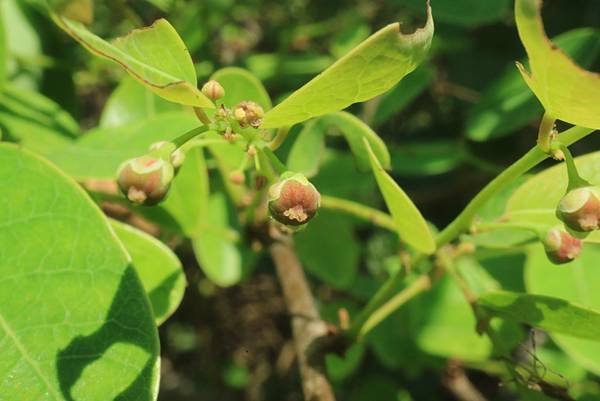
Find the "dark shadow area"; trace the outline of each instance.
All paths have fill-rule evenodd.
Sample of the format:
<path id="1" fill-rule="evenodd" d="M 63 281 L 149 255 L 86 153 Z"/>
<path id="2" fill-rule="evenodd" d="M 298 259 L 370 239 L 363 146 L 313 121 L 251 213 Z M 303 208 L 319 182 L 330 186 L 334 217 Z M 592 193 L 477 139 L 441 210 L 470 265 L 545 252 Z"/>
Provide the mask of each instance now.
<path id="1" fill-rule="evenodd" d="M 151 302 L 155 317 L 162 316 L 168 312 L 170 293 L 174 288 L 178 280 L 184 276 L 182 270 L 179 270 L 166 277 L 156 288 L 149 292 L 148 296 Z"/>
<path id="2" fill-rule="evenodd" d="M 81 376 L 85 368 L 101 358 L 106 351 L 114 344 L 121 343 L 134 345 L 146 351 L 150 357 L 147 363 L 130 385 L 115 398 L 115 400 L 150 400 L 152 392 L 152 370 L 159 353 L 158 340 L 153 334 L 156 330 L 153 319 L 146 319 L 140 322 L 140 311 L 146 308 L 141 285 L 132 266 L 128 266 L 123 276 L 108 313 L 104 324 L 95 332 L 87 336 L 76 336 L 66 348 L 59 351 L 56 357 L 56 366 L 60 390 L 67 401 L 80 401 L 74 399 L 72 393 L 73 388 Z"/>

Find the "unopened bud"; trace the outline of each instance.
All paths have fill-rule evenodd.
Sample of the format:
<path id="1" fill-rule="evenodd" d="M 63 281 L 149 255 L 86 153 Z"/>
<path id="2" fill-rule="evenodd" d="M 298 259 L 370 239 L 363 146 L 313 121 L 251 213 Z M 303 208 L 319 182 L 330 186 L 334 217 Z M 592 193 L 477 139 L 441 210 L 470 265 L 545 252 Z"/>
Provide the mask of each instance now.
<path id="1" fill-rule="evenodd" d="M 149 205 L 153 205 L 161 201 L 165 196 L 168 190 L 174 174 L 173 166 L 168 162 L 160 158 L 145 155 L 125 161 L 119 168 L 117 181 L 121 190 L 131 202 L 139 204 Z"/>
<path id="2" fill-rule="evenodd" d="M 152 151 L 157 151 L 165 147 L 170 153 L 170 160 L 176 174 L 185 160 L 185 152 L 180 148 L 176 148 L 174 144 L 168 141 L 160 141 L 154 143 L 150 145 L 149 150 Z"/>
<path id="3" fill-rule="evenodd" d="M 552 228 L 547 233 L 543 241 L 545 251 L 550 261 L 556 264 L 562 264 L 570 262 L 580 255 L 582 247 L 582 241 L 572 236 L 561 228 Z"/>
<path id="4" fill-rule="evenodd" d="M 307 180 L 305 176 L 299 173 L 287 173 L 282 176 L 280 181 L 269 188 L 269 209 L 274 219 L 286 225 L 297 226 L 307 223 L 316 213 L 320 205 L 320 195 L 314 186 Z"/>
<path id="5" fill-rule="evenodd" d="M 215 101 L 223 97 L 225 93 L 224 88 L 215 80 L 210 80 L 204 84 L 201 90 L 203 94 L 213 101 Z"/>
<path id="6" fill-rule="evenodd" d="M 264 112 L 261 106 L 256 103 L 252 101 L 241 101 L 235 108 L 233 113 L 234 117 L 239 123 L 242 127 L 247 126 L 251 126 L 257 128 L 261 123 L 264 116 Z"/>
<path id="7" fill-rule="evenodd" d="M 600 188 L 592 186 L 586 186 L 569 191 L 560 201 L 557 207 L 557 215 L 565 224 L 568 227 L 574 231 L 581 232 L 586 232 L 598 230 L 600 222 Z"/>
<path id="8" fill-rule="evenodd" d="M 236 185 L 241 185 L 243 184 L 245 180 L 245 176 L 243 172 L 236 170 L 237 171 L 233 171 L 229 174 L 229 178 L 232 183 Z"/>

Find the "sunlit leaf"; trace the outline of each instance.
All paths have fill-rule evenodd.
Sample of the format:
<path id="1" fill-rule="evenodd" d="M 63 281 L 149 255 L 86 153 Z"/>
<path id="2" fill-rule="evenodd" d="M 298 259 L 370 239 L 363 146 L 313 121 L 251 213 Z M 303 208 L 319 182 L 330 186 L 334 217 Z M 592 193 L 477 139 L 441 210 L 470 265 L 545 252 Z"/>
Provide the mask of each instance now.
<path id="1" fill-rule="evenodd" d="M 200 231 L 192 241 L 194 252 L 202 270 L 210 280 L 223 287 L 234 285 L 240 281 L 243 273 L 242 256 L 237 246 L 237 234 L 230 229 L 228 214 L 227 201 L 222 193 L 216 193 L 211 195 L 203 224 Z"/>
<path id="2" fill-rule="evenodd" d="M 127 35 L 116 39 L 111 44 L 90 32 L 81 24 L 60 16 L 54 16 L 55 22 L 66 32 L 92 53 L 116 63 L 126 70 L 130 75 L 158 95 L 172 102 L 199 107 L 214 108 L 213 104 L 197 87 L 197 79 L 194 65 L 185 45 L 175 30 L 168 21 L 161 19 L 157 20 L 150 27 L 134 30 Z"/>
<path id="3" fill-rule="evenodd" d="M 402 241 L 422 252 L 430 254 L 434 252 L 436 247 L 434 239 L 426 221 L 411 200 L 395 181 L 385 171 L 366 140 L 364 140 L 365 146 L 367 148 L 371 166 L 380 190 L 396 225 L 399 237 Z"/>
<path id="4" fill-rule="evenodd" d="M 566 334 L 575 337 L 600 341 L 600 313 L 587 308 L 581 307 L 562 299 L 548 296 L 515 293 L 506 291 L 488 292 L 478 298 L 477 304 L 492 315 L 501 317 L 511 321 L 541 328 L 552 333 Z"/>
<path id="5" fill-rule="evenodd" d="M 52 165 L 29 152 L 10 144 L 0 144 L 0 179 L 3 195 L 0 199 L 0 309 L 0 400 L 43 400 L 66 401 L 89 399 L 155 401 L 158 383 L 159 367 L 159 350 L 158 335 L 149 301 L 127 254 L 102 213 L 79 186 Z"/>
<path id="6" fill-rule="evenodd" d="M 422 62 L 430 47 L 434 29 L 430 8 L 428 6 L 428 18 L 424 27 L 409 35 L 402 34 L 398 23 L 388 25 L 374 34 L 319 75 L 291 95 L 265 115 L 262 127 L 268 128 L 292 125 L 317 116 L 341 110 L 354 103 L 367 100 L 387 91 L 406 75 L 412 71 Z"/>
<path id="7" fill-rule="evenodd" d="M 530 67 L 530 73 L 522 65 L 518 65 L 523 78 L 542 104 L 549 115 L 572 124 L 590 128 L 600 128 L 600 114 L 597 109 L 600 102 L 600 75 L 582 69 L 552 44 L 546 35 L 540 13 L 542 4 L 542 0 L 516 0 L 515 7 L 515 17 L 520 37 L 529 57 Z"/>
<path id="8" fill-rule="evenodd" d="M 325 128 L 322 119 L 307 122 L 296 138 L 290 150 L 287 160 L 286 165 L 289 170 L 302 173 L 309 178 L 317 174 L 319 169 L 319 165 L 323 158 L 325 149 Z"/>
<path id="9" fill-rule="evenodd" d="M 549 262 L 543 250 L 541 245 L 531 247 L 526 264 L 525 279 L 528 292 L 541 295 L 556 297 L 596 311 L 600 310 L 600 272 L 598 268 L 598 260 L 600 260 L 600 245 L 586 244 L 580 257 L 565 266 L 556 266 Z M 600 342 L 550 332 L 551 336 L 560 347 L 577 362 L 592 372 L 600 375 Z M 584 337 L 589 338 L 593 336 L 597 341 L 598 324 L 594 327 L 590 327 L 591 319 L 587 324 L 572 328 L 572 330 L 589 330 L 589 336 L 584 332 L 580 333 Z"/>
<path id="10" fill-rule="evenodd" d="M 466 131 L 469 138 L 476 141 L 484 141 L 504 136 L 522 127 L 542 114 L 543 109 L 514 66 L 510 65 L 500 77 L 484 90 L 482 97 L 469 112 L 466 122 Z M 600 30 L 589 28 L 580 28 L 562 34 L 553 39 L 554 43 L 569 55 L 584 68 L 590 67 L 600 52 Z"/>
<path id="11" fill-rule="evenodd" d="M 133 265 L 143 285 L 151 304 L 156 324 L 161 325 L 177 309 L 183 297 L 186 281 L 181 263 L 175 254 L 165 244 L 153 237 L 129 225 L 111 219 L 111 224 L 117 235 L 131 257 Z"/>
<path id="12" fill-rule="evenodd" d="M 167 101 L 156 95 L 144 86 L 140 85 L 133 78 L 125 77 L 111 94 L 106 103 L 102 111 L 100 118 L 100 127 L 114 127 L 152 117 L 163 112 L 181 110 L 180 106 L 171 102 Z"/>
<path id="13" fill-rule="evenodd" d="M 3 15 L 2 9 L 0 7 L 0 90 L 2 90 L 4 86 L 6 80 L 7 70 L 7 62 L 8 58 L 7 53 L 8 53 L 7 48 L 7 43 L 4 25 L 5 25 Z"/>

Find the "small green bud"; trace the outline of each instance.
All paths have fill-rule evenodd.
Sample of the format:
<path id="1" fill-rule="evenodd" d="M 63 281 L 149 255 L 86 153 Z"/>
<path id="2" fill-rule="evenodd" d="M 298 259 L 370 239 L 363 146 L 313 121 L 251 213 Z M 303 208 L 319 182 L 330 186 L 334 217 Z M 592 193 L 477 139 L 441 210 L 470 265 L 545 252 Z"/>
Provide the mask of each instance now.
<path id="1" fill-rule="evenodd" d="M 259 127 L 261 123 L 264 116 L 264 111 L 262 107 L 256 103 L 252 101 L 241 101 L 235 108 L 233 112 L 234 117 L 239 123 L 243 127 L 247 126 L 251 126 L 255 128 Z"/>
<path id="2" fill-rule="evenodd" d="M 170 159 L 171 163 L 174 168 L 176 174 L 181 166 L 185 160 L 185 152 L 180 148 L 175 148 L 175 146 L 172 142 L 166 141 L 160 141 L 152 144 L 149 148 L 151 152 L 155 151 L 159 151 L 163 148 L 170 152 Z"/>
<path id="3" fill-rule="evenodd" d="M 307 180 L 305 176 L 299 173 L 287 173 L 282 176 L 280 181 L 269 188 L 269 209 L 274 219 L 285 225 L 297 226 L 305 224 L 314 217 L 320 205 L 320 195 L 316 188 Z"/>
<path id="4" fill-rule="evenodd" d="M 585 186 L 569 191 L 560 201 L 557 207 L 556 214 L 565 224 L 569 228 L 577 232 L 586 232 L 598 230 L 600 222 L 600 188 L 593 186 Z"/>
<path id="5" fill-rule="evenodd" d="M 148 155 L 138 157 L 128 160 L 121 164 L 118 170 L 118 176 L 117 181 L 120 188 L 124 195 L 133 203 L 148 205 L 153 205 L 161 201 L 165 196 L 170 186 L 174 173 L 173 166 L 168 162 L 162 159 Z"/>
<path id="6" fill-rule="evenodd" d="M 210 80 L 204 84 L 201 90 L 203 94 L 213 101 L 215 101 L 223 97 L 225 93 L 224 88 L 215 80 Z"/>
<path id="7" fill-rule="evenodd" d="M 556 227 L 549 230 L 543 240 L 544 249 L 550 261 L 556 264 L 562 264 L 570 262 L 580 255 L 582 248 L 582 241 L 572 236 L 561 228 L 560 227 Z"/>

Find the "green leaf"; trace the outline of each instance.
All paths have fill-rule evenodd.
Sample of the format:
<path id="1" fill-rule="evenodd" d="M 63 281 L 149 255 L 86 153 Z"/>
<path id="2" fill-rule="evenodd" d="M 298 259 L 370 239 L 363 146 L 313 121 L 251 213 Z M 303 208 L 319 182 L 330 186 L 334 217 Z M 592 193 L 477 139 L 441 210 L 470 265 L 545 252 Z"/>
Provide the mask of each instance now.
<path id="1" fill-rule="evenodd" d="M 158 336 L 150 304 L 129 257 L 101 212 L 79 186 L 52 165 L 29 152 L 10 144 L 0 144 L 0 180 L 3 184 L 3 195 L 0 201 L 0 310 L 0 375 L 3 381 L 0 387 L 0 400 L 46 400 L 61 401 L 86 400 L 129 400 L 152 401 L 156 399 L 159 371 L 159 349 Z"/>
<path id="2" fill-rule="evenodd" d="M 522 127 L 542 114 L 543 110 L 513 65 L 510 65 L 500 77 L 485 89 L 480 100 L 469 112 L 466 123 L 466 131 L 469 138 L 476 141 L 484 141 L 504 136 Z M 583 67 L 590 67 L 600 52 L 600 30 L 589 28 L 580 28 L 562 34 L 553 39 L 554 43 Z"/>
<path id="3" fill-rule="evenodd" d="M 152 307 L 156 324 L 160 325 L 175 312 L 182 300 L 186 284 L 186 280 L 181 263 L 173 251 L 162 242 L 138 229 L 115 220 L 111 220 L 111 225 L 131 257 L 133 266 L 141 280 Z"/>
<path id="4" fill-rule="evenodd" d="M 62 149 L 70 143 L 79 133 L 79 127 L 72 117 L 51 100 L 36 92 L 15 87 L 8 83 L 0 94 L 0 120 L 7 136 L 14 141 L 26 147 L 39 153 L 46 154 Z"/>
<path id="5" fill-rule="evenodd" d="M 112 92 L 105 105 L 102 112 L 99 125 L 104 128 L 109 127 L 114 127 L 138 121 L 146 118 L 153 117 L 163 112 L 182 110 L 181 107 L 173 103 L 167 101 L 155 95 L 154 93 L 138 83 L 132 78 L 128 77 L 124 77 L 116 89 Z"/>
<path id="6" fill-rule="evenodd" d="M 378 160 L 367 141 L 363 139 L 369 155 L 371 166 L 381 193 L 396 225 L 398 234 L 400 239 L 417 250 L 429 254 L 434 252 L 436 248 L 435 241 L 426 221 L 411 200 L 395 181 L 385 171 Z"/>
<path id="7" fill-rule="evenodd" d="M 84 23 L 89 24 L 93 21 L 94 5 L 92 0 L 44 0 L 52 10 L 61 15 L 70 19 Z"/>
<path id="8" fill-rule="evenodd" d="M 8 51 L 7 47 L 8 43 L 6 37 L 4 25 L 5 25 L 3 15 L 2 9 L 0 7 L 0 90 L 2 90 L 6 81 L 7 73 L 7 67 Z"/>
<path id="9" fill-rule="evenodd" d="M 600 272 L 598 268 L 598 260 L 600 260 L 600 246 L 587 243 L 580 257 L 565 266 L 559 267 L 549 262 L 541 246 L 532 246 L 529 251 L 525 271 L 525 281 L 528 292 L 536 294 L 557 297 L 596 311 L 600 310 Z M 588 340 L 551 332 L 551 336 L 560 347 L 577 362 L 595 374 L 600 374 L 600 342 Z M 590 329 L 590 337 L 598 338 L 593 334 L 598 332 L 598 327 L 591 327 L 587 325 L 571 328 L 585 335 L 585 331 Z"/>
<path id="10" fill-rule="evenodd" d="M 197 79 L 194 65 L 185 45 L 175 30 L 168 21 L 161 19 L 154 22 L 150 27 L 134 30 L 127 35 L 116 39 L 111 44 L 90 32 L 81 24 L 63 17 L 54 15 L 55 22 L 66 32 L 92 53 L 116 63 L 126 70 L 131 76 L 158 95 L 170 101 L 186 105 L 208 108 L 214 108 L 214 104 L 197 88 Z"/>
<path id="11" fill-rule="evenodd" d="M 262 125 L 264 129 L 292 125 L 317 116 L 341 110 L 354 103 L 367 100 L 387 91 L 422 62 L 429 50 L 434 30 L 434 26 L 430 8 L 428 6 L 426 26 L 409 35 L 402 34 L 398 23 L 391 24 L 381 29 L 290 96 L 266 114 Z"/>
<path id="12" fill-rule="evenodd" d="M 553 45 L 546 35 L 540 13 L 542 4 L 542 0 L 516 0 L 515 7 L 515 17 L 520 37 L 529 57 L 531 74 L 522 65 L 518 64 L 519 69 L 528 86 L 535 94 L 550 116 L 572 124 L 590 128 L 600 128 L 600 114 L 596 108 L 600 101 L 600 75 L 584 70 Z"/>
<path id="13" fill-rule="evenodd" d="M 209 205 L 208 203 L 209 195 L 209 179 L 203 149 L 199 148 L 192 148 L 187 151 L 185 160 L 173 182 L 166 200 L 159 206 L 164 209 L 174 218 L 181 228 L 184 234 L 189 237 L 195 237 L 200 231 L 207 218 Z"/>
<path id="14" fill-rule="evenodd" d="M 433 0 L 433 6 L 436 19 L 442 22 L 469 28 L 473 28 L 482 25 L 492 23 L 501 19 L 509 13 L 511 4 L 510 0 L 489 0 L 485 1 L 477 0 Z M 423 0 L 394 0 L 397 4 L 409 7 L 416 10 L 422 10 Z"/>
<path id="15" fill-rule="evenodd" d="M 199 125 L 198 121 L 191 113 L 183 112 L 169 112 L 118 127 L 102 128 L 93 129 L 72 144 L 47 156 L 66 172 L 78 180 L 95 179 L 114 179 L 117 169 L 122 162 L 130 158 L 145 154 L 151 144 L 163 140 L 171 140 Z"/>
<path id="16" fill-rule="evenodd" d="M 351 285 L 356 275 L 358 267 L 360 245 L 354 234 L 354 227 L 351 220 L 346 216 L 322 209 L 315 218 L 301 231 L 295 234 L 295 244 L 299 258 L 307 271 L 311 274 L 336 288 L 346 288 Z"/>
<path id="17" fill-rule="evenodd" d="M 290 171 L 299 172 L 309 178 L 317 174 L 319 170 L 319 166 L 324 156 L 325 148 L 325 128 L 322 119 L 316 119 L 305 124 L 293 143 L 287 158 L 286 166 Z"/>
<path id="18" fill-rule="evenodd" d="M 433 79 L 434 72 L 430 66 L 426 65 L 422 65 L 409 74 L 388 92 L 383 95 L 378 103 L 372 118 L 372 126 L 378 126 L 385 122 L 410 104 L 415 99 L 428 88 Z"/>
<path id="19" fill-rule="evenodd" d="M 485 360 L 491 354 L 492 345 L 487 337 L 478 335 L 475 330 L 476 321 L 470 305 L 466 301 L 462 293 L 448 275 L 439 281 L 431 290 L 418 297 L 420 318 L 419 329 L 415 334 L 417 343 L 423 351 L 437 356 L 459 358 L 469 361 Z"/>
<path id="20" fill-rule="evenodd" d="M 236 284 L 241 280 L 243 275 L 242 256 L 236 244 L 236 234 L 229 228 L 227 200 L 222 193 L 214 193 L 209 199 L 208 208 L 205 221 L 196 237 L 192 239 L 193 250 L 199 263 L 200 267 L 209 279 L 220 286 L 226 287 Z"/>
<path id="21" fill-rule="evenodd" d="M 363 138 L 367 140 L 371 148 L 378 159 L 385 169 L 390 169 L 390 156 L 387 147 L 383 141 L 370 127 L 357 117 L 347 112 L 343 111 L 326 115 L 322 117 L 326 124 L 330 124 L 339 129 L 347 141 L 353 154 L 356 158 L 359 169 L 366 171 L 370 168 L 368 153 L 364 145 Z"/>
<path id="22" fill-rule="evenodd" d="M 250 100 L 256 102 L 266 111 L 271 109 L 272 105 L 270 97 L 262 84 L 252 73 L 244 69 L 236 67 L 229 67 L 218 70 L 210 78 L 219 82 L 223 87 L 225 91 L 225 95 L 219 101 L 229 107 L 233 107 L 243 100 Z"/>
<path id="23" fill-rule="evenodd" d="M 565 163 L 562 162 L 541 172 L 530 178 L 513 193 L 508 202 L 505 213 L 510 220 L 516 222 L 529 222 L 539 224 L 547 224 L 551 225 L 560 223 L 555 214 L 556 206 L 566 192 L 567 186 L 567 173 Z M 600 172 L 597 167 L 600 162 L 600 152 L 596 152 L 575 158 L 575 162 L 582 177 L 594 184 L 600 184 Z"/>
<path id="24" fill-rule="evenodd" d="M 511 321 L 541 328 L 550 332 L 564 334 L 575 337 L 600 341 L 600 313 L 587 308 L 581 307 L 559 298 L 540 295 L 522 294 L 505 291 L 497 291 L 484 294 L 477 299 L 477 304 L 491 314 Z"/>
<path id="25" fill-rule="evenodd" d="M 459 143 L 449 140 L 429 140 L 425 142 L 404 143 L 396 148 L 391 150 L 392 154 L 392 170 L 397 174 L 407 176 L 427 176 L 438 175 L 450 172 L 460 166 L 464 160 L 464 152 Z"/>

